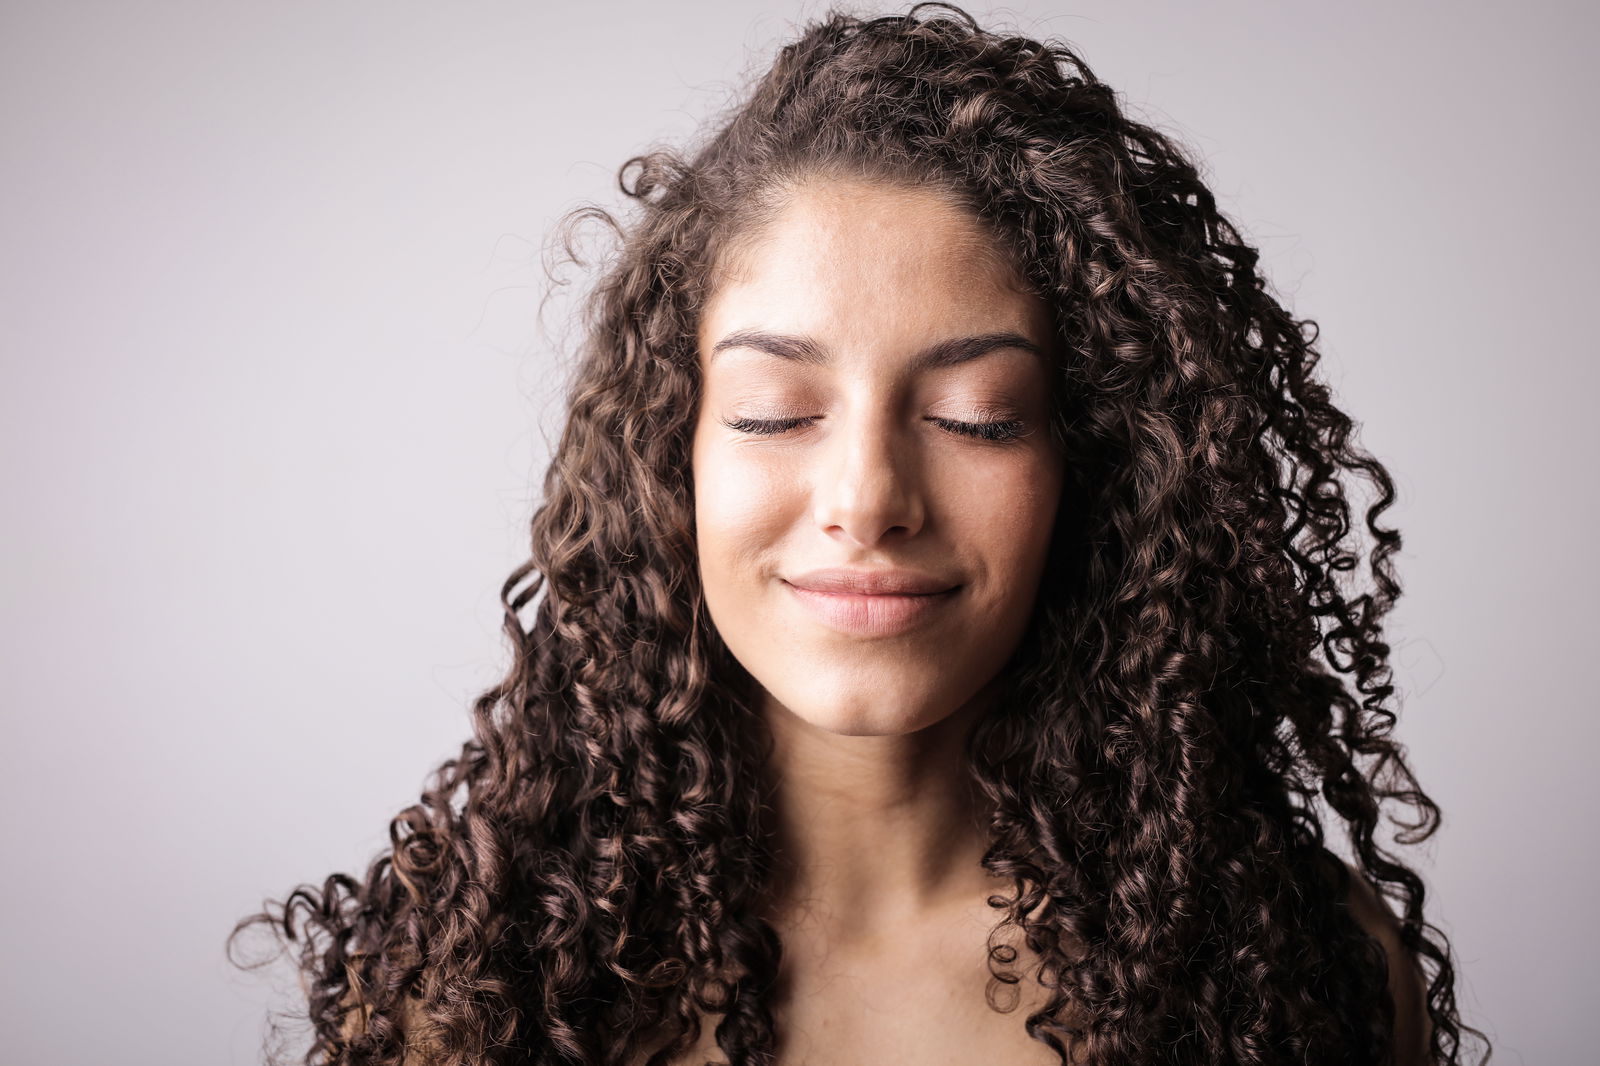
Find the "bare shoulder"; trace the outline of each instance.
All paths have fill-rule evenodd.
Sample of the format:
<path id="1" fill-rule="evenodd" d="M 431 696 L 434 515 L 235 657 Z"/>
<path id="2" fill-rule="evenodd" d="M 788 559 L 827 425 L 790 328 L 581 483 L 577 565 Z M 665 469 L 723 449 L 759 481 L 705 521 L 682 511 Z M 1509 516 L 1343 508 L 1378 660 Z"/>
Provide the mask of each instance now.
<path id="1" fill-rule="evenodd" d="M 1389 988 L 1395 1007 L 1395 1066 L 1424 1066 L 1429 1060 L 1431 1022 L 1427 1012 L 1427 997 L 1425 977 L 1415 956 L 1405 947 L 1400 938 L 1400 923 L 1388 904 L 1358 869 L 1346 862 L 1351 879 L 1348 901 L 1352 915 L 1361 927 L 1381 944 L 1388 958 Z"/>

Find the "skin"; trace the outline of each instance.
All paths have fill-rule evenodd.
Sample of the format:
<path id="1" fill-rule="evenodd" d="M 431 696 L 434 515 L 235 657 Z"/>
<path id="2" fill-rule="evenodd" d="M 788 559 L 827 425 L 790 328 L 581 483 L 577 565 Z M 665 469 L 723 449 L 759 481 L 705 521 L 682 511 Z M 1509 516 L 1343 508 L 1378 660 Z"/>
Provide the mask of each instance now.
<path id="1" fill-rule="evenodd" d="M 836 938 L 862 938 L 890 921 L 919 921 L 927 908 L 974 884 L 966 868 L 983 848 L 971 795 L 955 787 L 963 730 L 992 703 L 992 682 L 1023 635 L 1044 567 L 1061 488 L 1062 462 L 1048 435 L 1050 316 L 1043 302 L 1027 294 L 993 261 L 978 223 L 931 191 L 832 181 L 799 187 L 709 301 L 699 330 L 704 387 L 693 445 L 698 560 L 709 613 L 733 653 L 754 678 L 776 742 L 774 765 L 789 818 L 782 835 L 802 899 L 830 904 Z M 785 580 L 823 566 L 915 569 L 959 586 L 924 622 L 907 632 L 883 637 L 838 632 L 815 619 Z M 1039 351 L 1003 345 L 955 367 L 915 371 L 914 355 L 941 341 L 1004 332 L 1022 337 Z M 750 329 L 810 339 L 827 357 L 826 365 L 804 365 L 729 339 Z M 999 417 L 1020 421 L 1020 439 L 1003 443 L 963 436 L 932 419 L 977 423 Z M 808 420 L 768 434 L 728 426 L 740 418 Z"/>
<path id="2" fill-rule="evenodd" d="M 792 1037 L 785 1061 L 980 1061 L 1004 1048 L 1007 1062 L 1054 1062 L 1048 1048 L 1026 1036 L 1020 1015 L 995 1013 L 986 1004 L 985 936 L 996 920 L 984 897 L 1003 888 L 978 865 L 985 846 L 983 813 L 961 770 L 961 745 L 968 726 L 993 704 L 993 682 L 1023 635 L 1037 594 L 1061 493 L 1063 461 L 1048 432 L 1052 330 L 1050 311 L 1003 263 L 979 221 L 931 190 L 820 179 L 793 189 L 786 205 L 746 247 L 706 305 L 699 336 L 703 387 L 692 458 L 700 568 L 709 613 L 735 656 L 759 683 L 762 710 L 773 731 L 783 892 L 770 915 L 786 943 L 780 1020 Z M 921 626 L 891 637 L 835 632 L 808 613 L 783 578 L 830 566 L 910 568 L 939 575 L 960 586 Z M 916 370 L 912 360 L 936 342 L 1003 332 L 1018 334 L 1037 350 L 1003 345 L 957 366 Z M 801 364 L 747 345 L 716 346 L 748 329 L 808 338 L 829 357 L 824 365 Z M 959 435 L 934 420 L 1020 420 L 1021 437 L 1004 443 Z M 739 418 L 810 420 L 769 436 L 728 426 Z"/>

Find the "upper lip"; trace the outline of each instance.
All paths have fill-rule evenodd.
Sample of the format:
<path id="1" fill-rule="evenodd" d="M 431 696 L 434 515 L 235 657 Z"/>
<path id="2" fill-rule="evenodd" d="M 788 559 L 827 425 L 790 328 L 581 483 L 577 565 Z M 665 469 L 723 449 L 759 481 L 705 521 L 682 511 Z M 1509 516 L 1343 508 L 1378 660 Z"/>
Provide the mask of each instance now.
<path id="1" fill-rule="evenodd" d="M 914 594 L 930 594 L 944 592 L 956 587 L 955 583 L 915 571 L 899 569 L 870 569 L 829 568 L 815 570 L 785 580 L 797 587 L 815 591 L 864 595 Z"/>

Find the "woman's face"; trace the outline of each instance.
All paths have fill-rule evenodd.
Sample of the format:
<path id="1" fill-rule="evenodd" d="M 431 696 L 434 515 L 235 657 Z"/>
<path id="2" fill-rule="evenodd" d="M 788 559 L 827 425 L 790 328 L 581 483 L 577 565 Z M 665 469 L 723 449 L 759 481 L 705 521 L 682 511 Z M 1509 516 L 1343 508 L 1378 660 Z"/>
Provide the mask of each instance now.
<path id="1" fill-rule="evenodd" d="M 821 729 L 848 735 L 905 734 L 936 723 L 970 702 L 995 676 L 1022 638 L 1043 572 L 1061 490 L 1062 462 L 1049 433 L 1053 337 L 1049 309 L 1012 279 L 977 219 L 928 190 L 820 178 L 799 187 L 771 223 L 743 244 L 736 266 L 704 307 L 698 339 L 703 388 L 691 455 L 699 563 L 709 615 L 733 654 L 765 690 L 766 711 L 786 710 Z M 864 594 L 828 588 L 823 570 L 911 579 L 919 594 Z"/>

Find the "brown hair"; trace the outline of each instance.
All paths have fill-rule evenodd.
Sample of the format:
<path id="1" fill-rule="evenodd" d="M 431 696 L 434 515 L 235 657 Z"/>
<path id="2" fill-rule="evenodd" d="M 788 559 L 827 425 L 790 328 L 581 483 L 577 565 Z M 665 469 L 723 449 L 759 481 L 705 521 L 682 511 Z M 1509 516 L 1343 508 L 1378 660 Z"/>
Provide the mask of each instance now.
<path id="1" fill-rule="evenodd" d="M 1352 425 L 1317 376 L 1316 323 L 1293 318 L 1269 293 L 1247 246 L 1173 140 L 1127 116 L 1072 48 L 983 31 L 959 8 L 919 3 L 908 15 L 865 20 L 836 13 L 807 27 L 692 154 L 659 149 L 623 165 L 620 183 L 638 209 L 592 296 L 566 420 L 532 524 L 532 553 L 502 590 L 513 666 L 474 706 L 474 735 L 391 826 L 392 843 L 359 878 L 338 873 L 239 923 L 268 925 L 298 947 L 316 1039 L 306 1062 L 398 1063 L 421 1027 L 441 1062 L 560 1064 L 663 1063 L 692 1046 L 705 1014 L 723 1014 L 715 1039 L 732 1064 L 771 1063 L 777 1038 L 770 1001 L 782 946 L 760 907 L 773 868 L 764 767 L 769 740 L 745 675 L 708 620 L 698 583 L 688 456 L 698 397 L 696 319 L 721 259 L 786 184 L 823 172 L 937 184 L 985 220 L 1054 310 L 1062 346 L 1054 430 L 1072 455 L 1061 521 L 1030 632 L 1004 676 L 1004 698 L 969 738 L 970 771 L 996 809 L 984 866 L 1015 886 L 996 908 L 1038 956 L 1049 1001 L 1025 1025 L 1066 1059 L 1069 1043 L 1098 1064 L 1386 1062 L 1393 1020 L 1383 951 L 1350 915 L 1348 873 L 1324 845 L 1324 818 L 1338 817 L 1361 872 L 1399 905 L 1402 941 L 1429 970 L 1427 1005 L 1437 1062 L 1461 1063 L 1463 1035 L 1447 938 L 1423 917 L 1424 882 L 1376 836 L 1386 811 L 1411 845 L 1434 832 L 1439 816 L 1391 736 L 1396 714 L 1382 622 L 1400 590 L 1391 561 L 1401 537 L 1379 519 L 1395 498 L 1387 470 L 1352 441 Z M 995 983 L 1015 982 L 1015 952 L 990 940 Z M 1373 495 L 1362 513 L 1346 494 L 1360 487 Z M 612 217 L 591 207 L 568 221 Z"/>

